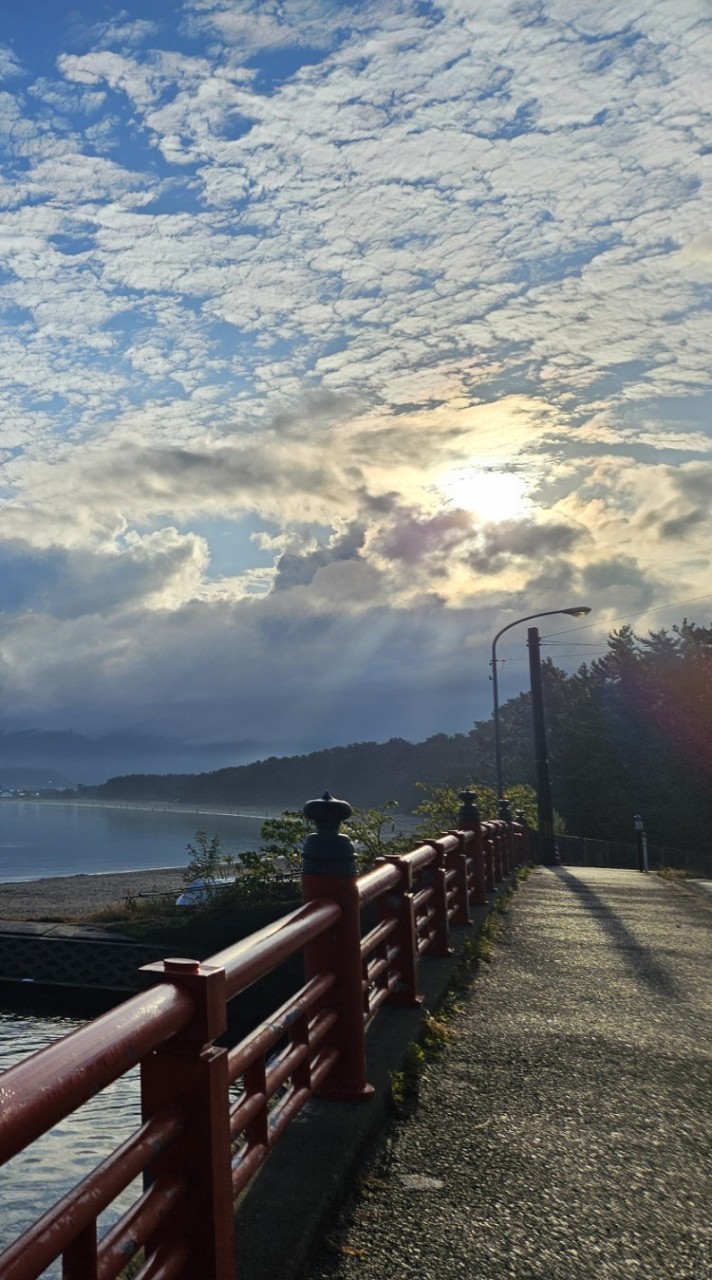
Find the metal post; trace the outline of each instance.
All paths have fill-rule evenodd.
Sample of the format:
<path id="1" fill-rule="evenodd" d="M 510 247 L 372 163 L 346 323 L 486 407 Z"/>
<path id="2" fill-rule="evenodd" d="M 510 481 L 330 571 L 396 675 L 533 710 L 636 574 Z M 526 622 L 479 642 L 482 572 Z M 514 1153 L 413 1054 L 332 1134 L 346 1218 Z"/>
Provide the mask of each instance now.
<path id="1" fill-rule="evenodd" d="M 494 734 L 495 742 L 495 755 L 496 789 L 498 798 L 503 796 L 503 776 L 499 706 L 496 646 L 500 633 L 494 637 L 492 644 L 491 666 L 492 670 L 493 698 Z"/>
<path id="2" fill-rule="evenodd" d="M 644 828 L 644 824 L 641 815 L 635 813 L 634 818 L 634 825 L 636 836 L 636 846 L 638 866 L 639 871 L 644 872 L 648 872 L 648 860 L 647 837 Z"/>
<path id="3" fill-rule="evenodd" d="M 537 784 L 537 805 L 541 863 L 545 865 L 555 865 L 557 861 L 553 825 L 553 810 L 550 784 L 540 659 L 540 643 L 538 627 L 530 627 L 528 631 L 528 640 L 534 741 Z"/>
<path id="4" fill-rule="evenodd" d="M 491 660 L 493 691 L 493 712 L 494 726 L 496 786 L 498 798 L 502 798 L 504 793 L 503 786 L 503 770 L 502 766 L 498 684 L 496 648 L 497 642 L 503 634 L 514 627 L 534 618 L 562 615 L 566 615 L 577 618 L 588 615 L 591 610 L 586 606 L 575 606 L 570 608 L 540 611 L 518 619 L 502 628 L 493 638 L 491 650 Z"/>

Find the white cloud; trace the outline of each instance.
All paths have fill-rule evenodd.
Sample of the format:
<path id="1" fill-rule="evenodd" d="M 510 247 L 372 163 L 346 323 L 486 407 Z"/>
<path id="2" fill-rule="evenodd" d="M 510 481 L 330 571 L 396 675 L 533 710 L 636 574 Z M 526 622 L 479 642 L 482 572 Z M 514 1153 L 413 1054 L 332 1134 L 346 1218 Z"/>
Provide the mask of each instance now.
<path id="1" fill-rule="evenodd" d="M 17 57 L 12 48 L 4 44 L 0 44 L 0 80 L 4 81 L 13 79 L 23 74 L 23 69 Z"/>
<path id="2" fill-rule="evenodd" d="M 184 633 L 166 655 L 166 687 L 188 677 L 200 608 L 208 609 L 217 658 L 237 617 L 255 690 L 272 659 L 259 637 L 265 628 L 278 652 L 294 610 L 301 628 L 294 680 L 317 679 L 312 639 L 337 684 L 327 646 L 342 642 L 342 618 L 373 614 L 373 656 L 390 671 L 385 651 L 408 605 L 437 649 L 430 609 L 452 637 L 463 638 L 455 616 L 464 604 L 487 614 L 530 589 L 548 596 L 588 584 L 602 612 L 626 592 L 645 607 L 701 586 L 710 529 L 703 492 L 709 434 L 699 406 L 709 391 L 709 116 L 705 75 L 709 36 L 701 3 L 603 4 L 585 10 L 571 0 L 502 6 L 494 0 L 443 0 L 436 8 L 403 0 L 352 8 L 316 0 L 234 4 L 190 0 L 176 25 L 117 15 L 56 49 L 56 78 L 20 66 L 11 50 L 0 51 L 0 72 L 16 76 L 0 103 L 7 158 L 0 187 L 3 327 L 0 331 L 0 437 L 4 536 L 49 563 L 45 608 L 90 617 L 89 639 L 78 643 L 75 619 L 62 615 L 53 656 L 42 658 L 45 617 L 7 614 L 4 642 L 17 690 L 34 687 L 59 712 L 59 679 L 78 697 L 79 665 L 90 670 L 81 704 L 108 699 L 115 715 L 128 680 L 144 689 L 135 638 Z M 479 479 L 516 468 L 527 515 L 493 523 L 447 499 L 447 476 L 470 468 Z M 277 564 L 212 574 L 207 540 L 190 525 L 247 516 L 265 523 L 253 546 L 271 547 Z M 236 697 L 248 698 L 248 676 L 233 675 Z"/>

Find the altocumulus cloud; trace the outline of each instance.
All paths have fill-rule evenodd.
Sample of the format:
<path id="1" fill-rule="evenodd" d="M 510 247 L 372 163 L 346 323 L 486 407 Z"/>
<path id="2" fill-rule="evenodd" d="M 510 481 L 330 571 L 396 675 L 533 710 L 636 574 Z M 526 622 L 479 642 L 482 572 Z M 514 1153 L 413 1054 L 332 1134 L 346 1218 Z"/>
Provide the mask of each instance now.
<path id="1" fill-rule="evenodd" d="M 2 138 L 0 265 L 1 661 L 5 723 L 15 727 L 161 730 L 196 741 L 244 739 L 271 751 L 464 727 L 488 710 L 487 645 L 493 631 L 522 612 L 566 606 L 585 592 L 600 637 L 618 614 L 656 608 L 655 621 L 676 618 L 675 600 L 705 594 L 709 544 L 710 14 L 702 0 L 581 6 L 573 0 L 344 3 L 199 0 L 63 13 L 49 0 L 30 0 L 8 23 L 0 53 Z"/>

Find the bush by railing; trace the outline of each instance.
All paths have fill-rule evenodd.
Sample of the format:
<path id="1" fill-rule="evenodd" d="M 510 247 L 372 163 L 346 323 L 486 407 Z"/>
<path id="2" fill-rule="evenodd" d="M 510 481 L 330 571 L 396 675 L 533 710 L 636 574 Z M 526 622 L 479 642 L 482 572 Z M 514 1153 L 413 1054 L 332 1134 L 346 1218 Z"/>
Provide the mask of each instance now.
<path id="1" fill-rule="evenodd" d="M 143 967 L 156 985 L 4 1073 L 0 1080 L 0 1163 L 4 1163 L 133 1066 L 141 1064 L 142 1127 L 0 1256 L 2 1280 L 33 1280 L 61 1256 L 64 1280 L 114 1280 L 143 1249 L 143 1258 L 135 1280 L 234 1280 L 233 1203 L 295 1114 L 315 1092 L 332 1099 L 366 1099 L 373 1093 L 366 1076 L 365 1037 L 368 1026 L 383 1004 L 418 1004 L 418 960 L 450 952 L 450 925 L 468 923 L 471 907 L 487 903 L 487 892 L 528 858 L 526 827 L 502 821 L 481 824 L 471 793 L 464 793 L 459 830 L 400 855 L 383 857 L 371 871 L 357 877 L 352 842 L 338 830 L 351 807 L 326 795 L 304 807 L 318 828 L 304 846 L 303 906 L 205 961 L 169 959 Z M 216 1044 L 225 1031 L 227 1003 L 299 952 L 304 958 L 305 980 L 300 990 L 232 1049 Z M 141 1174 L 145 1191 L 101 1240 L 97 1239 L 97 1217 Z"/>

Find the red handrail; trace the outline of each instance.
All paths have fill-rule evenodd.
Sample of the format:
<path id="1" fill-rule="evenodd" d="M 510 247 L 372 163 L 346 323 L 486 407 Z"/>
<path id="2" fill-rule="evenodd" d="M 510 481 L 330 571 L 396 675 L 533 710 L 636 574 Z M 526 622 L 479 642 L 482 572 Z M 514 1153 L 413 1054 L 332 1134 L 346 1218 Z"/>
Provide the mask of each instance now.
<path id="1" fill-rule="evenodd" d="M 190 1022 L 194 1008 L 190 995 L 176 986 L 165 985 L 134 996 L 119 1006 L 2 1073 L 0 1079 L 0 1159 L 3 1164 L 108 1085 L 131 1069 L 145 1056 Z"/>
<path id="2" fill-rule="evenodd" d="M 368 1098 L 371 1091 L 364 1074 L 363 1029 L 385 1002 L 417 1004 L 417 962 L 422 953 L 448 954 L 450 923 L 468 923 L 470 906 L 483 903 L 486 889 L 526 856 L 526 828 L 503 822 L 473 823 L 468 828 L 425 843 L 403 855 L 385 858 L 360 878 L 313 873 L 304 877 L 304 905 L 204 962 L 171 961 L 145 966 L 158 984 L 0 1075 L 0 1163 L 8 1160 L 130 1068 L 141 1063 L 144 1125 L 0 1256 L 2 1280 L 32 1280 L 62 1253 L 66 1280 L 112 1280 L 139 1247 L 146 1245 L 146 1260 L 138 1276 L 150 1280 L 226 1278 L 232 1275 L 230 1199 L 246 1185 L 289 1121 L 317 1089 L 336 1097 Z M 212 1046 L 225 1026 L 225 1003 L 301 951 L 306 955 L 307 981 L 301 989 L 230 1052 Z M 151 1167 L 151 1186 L 97 1244 L 96 1219 L 127 1186 Z M 363 934 L 359 913 L 370 904 L 376 904 L 379 919 Z M 230 1106 L 227 1085 L 241 1081 L 241 1096 Z M 242 1134 L 242 1145 L 231 1158 L 230 1142 Z M 181 1214 L 174 1207 L 192 1186 Z"/>
<path id="3" fill-rule="evenodd" d="M 225 968 L 228 1000 L 232 998 L 269 973 L 338 921 L 342 911 L 332 902 L 316 900 L 308 903 L 249 937 L 215 954 L 206 962 L 212 967 Z"/>

